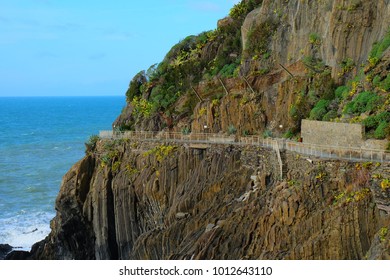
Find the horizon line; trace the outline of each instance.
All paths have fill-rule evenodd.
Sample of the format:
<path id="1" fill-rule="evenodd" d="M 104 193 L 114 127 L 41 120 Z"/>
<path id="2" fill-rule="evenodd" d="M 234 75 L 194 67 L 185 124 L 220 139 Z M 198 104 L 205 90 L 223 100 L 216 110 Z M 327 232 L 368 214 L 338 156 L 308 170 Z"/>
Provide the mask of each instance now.
<path id="1" fill-rule="evenodd" d="M 55 97 L 53 98 L 62 97 L 70 97 L 68 98 L 75 97 L 124 97 L 125 99 L 125 95 L 23 95 L 11 96 L 7 95 L 3 96 L 0 95 L 0 98 L 24 98 L 47 97 Z"/>

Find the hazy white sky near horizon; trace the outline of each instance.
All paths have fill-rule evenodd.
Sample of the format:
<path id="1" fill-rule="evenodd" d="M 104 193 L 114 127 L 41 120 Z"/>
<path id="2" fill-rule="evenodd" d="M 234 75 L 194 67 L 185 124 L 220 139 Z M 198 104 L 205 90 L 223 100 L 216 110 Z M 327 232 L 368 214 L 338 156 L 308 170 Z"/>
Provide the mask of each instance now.
<path id="1" fill-rule="evenodd" d="M 119 0 L 112 1 L 72 0 L 63 1 L 55 0 L 0 0 L 0 96 L 60 96 L 89 95 L 124 95 L 130 80 L 136 73 L 161 60 L 172 46 L 187 36 L 216 28 L 217 20 L 227 16 L 231 7 L 239 0 L 160 0 L 139 1 Z"/>

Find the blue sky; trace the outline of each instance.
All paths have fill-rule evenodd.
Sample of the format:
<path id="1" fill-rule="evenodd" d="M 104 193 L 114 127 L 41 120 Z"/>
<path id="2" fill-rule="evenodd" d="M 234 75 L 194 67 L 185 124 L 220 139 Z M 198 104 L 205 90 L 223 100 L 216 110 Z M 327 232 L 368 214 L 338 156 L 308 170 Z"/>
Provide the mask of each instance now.
<path id="1" fill-rule="evenodd" d="M 187 36 L 216 28 L 217 20 L 226 16 L 231 8 L 238 0 L 151 0 L 147 1 L 123 0 L 100 1 L 84 0 L 0 0 L 0 96 L 61 96 L 84 95 L 124 95 L 130 80 L 136 73 L 160 61 L 172 46 Z"/>

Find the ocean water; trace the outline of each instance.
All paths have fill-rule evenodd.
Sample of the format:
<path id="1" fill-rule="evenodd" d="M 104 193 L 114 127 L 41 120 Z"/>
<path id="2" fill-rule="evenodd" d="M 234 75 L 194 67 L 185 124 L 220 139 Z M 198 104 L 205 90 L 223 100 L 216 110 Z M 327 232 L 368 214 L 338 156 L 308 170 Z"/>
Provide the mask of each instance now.
<path id="1" fill-rule="evenodd" d="M 60 187 L 62 176 L 69 170 L 71 166 L 83 157 L 85 148 L 84 144 L 92 134 L 98 134 L 100 130 L 111 129 L 111 125 L 125 104 L 125 97 L 5 97 L 1 97 L 0 102 L 0 244 L 8 244 L 28 250 L 34 243 L 43 239 L 50 231 L 50 220 L 55 216 L 54 203 Z"/>

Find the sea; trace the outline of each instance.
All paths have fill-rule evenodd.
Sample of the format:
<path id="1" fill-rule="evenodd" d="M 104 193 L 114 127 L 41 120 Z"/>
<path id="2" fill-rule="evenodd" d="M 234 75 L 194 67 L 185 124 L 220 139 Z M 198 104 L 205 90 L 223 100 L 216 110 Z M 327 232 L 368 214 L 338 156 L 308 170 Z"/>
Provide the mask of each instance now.
<path id="1" fill-rule="evenodd" d="M 85 155 L 85 144 L 90 136 L 98 134 L 100 130 L 108 130 L 125 105 L 125 97 L 115 96 L 108 97 L 0 97 L 0 244 L 7 244 L 25 250 L 29 250 L 33 244 L 45 238 L 50 233 L 50 221 L 55 215 L 54 203 L 59 190 L 63 175 L 78 161 Z"/>

